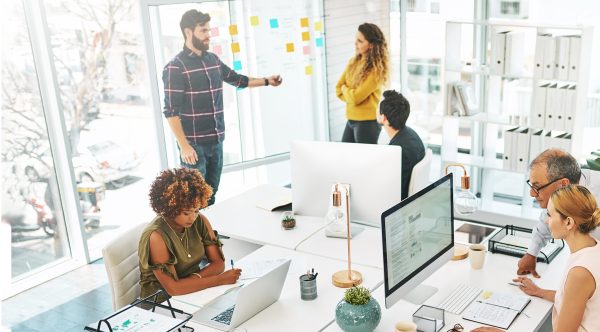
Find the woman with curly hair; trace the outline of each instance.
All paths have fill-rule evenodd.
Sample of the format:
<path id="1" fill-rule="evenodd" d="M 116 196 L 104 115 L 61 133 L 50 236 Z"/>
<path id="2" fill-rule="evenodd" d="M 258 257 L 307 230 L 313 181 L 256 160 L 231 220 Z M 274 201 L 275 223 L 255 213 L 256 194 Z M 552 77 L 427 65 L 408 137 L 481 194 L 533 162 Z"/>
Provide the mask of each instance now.
<path id="1" fill-rule="evenodd" d="M 387 44 L 383 33 L 375 24 L 363 23 L 358 28 L 355 43 L 356 55 L 352 57 L 336 86 L 336 94 L 340 100 L 346 103 L 346 116 L 348 120 L 342 136 L 342 142 L 377 144 L 381 128 L 376 119 L 376 110 L 380 100 L 383 86 L 387 82 L 389 74 L 389 58 Z"/>
<path id="2" fill-rule="evenodd" d="M 224 257 L 220 243 L 207 218 L 199 212 L 207 203 L 212 194 L 212 189 L 205 181 L 200 172 L 194 169 L 180 168 L 162 171 L 152 184 L 149 195 L 151 207 L 158 214 L 144 231 L 140 239 L 138 253 L 139 257 L 141 297 L 147 297 L 162 288 L 171 296 L 190 293 L 214 286 L 236 283 L 242 270 L 236 269 L 225 271 Z M 199 265 L 203 259 L 208 260 L 208 265 L 201 269 Z M 160 298 L 161 303 L 166 298 Z"/>

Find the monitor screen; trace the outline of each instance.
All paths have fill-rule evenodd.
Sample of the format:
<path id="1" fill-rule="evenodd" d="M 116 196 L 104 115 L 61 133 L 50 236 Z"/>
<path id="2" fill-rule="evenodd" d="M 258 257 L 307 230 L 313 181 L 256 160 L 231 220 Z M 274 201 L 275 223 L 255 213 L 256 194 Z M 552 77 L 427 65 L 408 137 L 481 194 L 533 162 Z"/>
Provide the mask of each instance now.
<path id="1" fill-rule="evenodd" d="M 437 269 L 450 260 L 453 254 L 454 238 L 453 197 L 452 174 L 449 174 L 386 211 L 381 215 L 383 252 L 384 256 L 384 278 L 386 302 L 386 308 L 390 307 L 401 298 L 405 297 L 410 292 L 425 291 L 423 286 L 419 291 L 420 284 Z M 420 303 L 438 290 L 430 288 L 429 294 L 414 294 Z"/>
<path id="2" fill-rule="evenodd" d="M 402 156 L 401 146 L 313 141 L 293 141 L 291 151 L 292 207 L 296 214 L 319 217 L 325 216 L 331 203 L 331 190 L 333 183 L 343 183 L 350 184 L 350 217 L 351 221 L 369 225 L 379 227 L 381 213 L 401 200 Z"/>

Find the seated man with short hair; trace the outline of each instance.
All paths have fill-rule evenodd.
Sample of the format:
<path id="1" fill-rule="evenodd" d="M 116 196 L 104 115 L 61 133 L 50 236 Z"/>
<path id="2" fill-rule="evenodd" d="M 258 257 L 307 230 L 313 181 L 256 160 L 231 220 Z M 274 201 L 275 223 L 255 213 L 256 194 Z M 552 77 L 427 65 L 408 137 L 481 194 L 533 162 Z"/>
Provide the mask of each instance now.
<path id="1" fill-rule="evenodd" d="M 425 149 L 424 144 L 416 132 L 405 124 L 410 114 L 410 105 L 407 99 L 401 94 L 393 90 L 388 90 L 383 93 L 383 99 L 380 104 L 377 116 L 378 122 L 382 124 L 385 131 L 391 139 L 389 145 L 397 145 L 402 147 L 402 185 L 401 196 L 403 200 L 408 196 L 408 189 L 413 168 L 416 164 L 424 158 L 425 154 Z"/>

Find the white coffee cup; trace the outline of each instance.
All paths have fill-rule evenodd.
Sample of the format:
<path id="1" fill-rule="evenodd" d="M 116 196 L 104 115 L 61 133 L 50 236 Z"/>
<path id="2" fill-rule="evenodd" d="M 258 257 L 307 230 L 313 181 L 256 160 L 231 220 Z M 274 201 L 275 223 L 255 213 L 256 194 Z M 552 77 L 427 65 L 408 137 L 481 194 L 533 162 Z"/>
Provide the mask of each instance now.
<path id="1" fill-rule="evenodd" d="M 486 251 L 487 251 L 485 246 L 481 244 L 474 244 L 469 246 L 469 254 L 471 267 L 474 269 L 480 269 L 483 267 L 485 259 Z"/>

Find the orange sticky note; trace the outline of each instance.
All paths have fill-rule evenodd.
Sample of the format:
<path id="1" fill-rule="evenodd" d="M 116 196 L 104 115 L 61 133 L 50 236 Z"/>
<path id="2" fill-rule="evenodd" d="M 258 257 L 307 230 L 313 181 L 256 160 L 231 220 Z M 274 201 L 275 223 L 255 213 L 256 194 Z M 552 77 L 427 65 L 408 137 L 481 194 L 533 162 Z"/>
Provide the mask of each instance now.
<path id="1" fill-rule="evenodd" d="M 287 43 L 286 46 L 286 51 L 289 52 L 294 52 L 294 43 Z"/>
<path id="2" fill-rule="evenodd" d="M 257 16 L 251 16 L 250 19 L 251 26 L 258 26 L 259 24 L 259 17 Z"/>
<path id="3" fill-rule="evenodd" d="M 309 19 L 307 18 L 302 18 L 301 17 L 300 22 L 301 27 L 309 27 Z"/>
<path id="4" fill-rule="evenodd" d="M 322 21 L 318 21 L 314 23 L 314 27 L 315 31 L 321 31 L 323 30 L 323 26 Z"/>
<path id="5" fill-rule="evenodd" d="M 302 41 L 309 41 L 310 39 L 310 33 L 311 32 L 305 31 L 303 32 L 302 33 Z"/>
<path id="6" fill-rule="evenodd" d="M 240 52 L 240 46 L 238 42 L 235 42 L 231 44 L 231 48 L 233 53 L 237 53 Z"/>
<path id="7" fill-rule="evenodd" d="M 308 65 L 310 66 L 305 66 L 305 74 L 308 75 L 312 75 L 313 71 L 313 70 L 312 66 Z"/>
<path id="8" fill-rule="evenodd" d="M 229 27 L 229 31 L 230 35 L 237 35 L 238 33 L 237 25 L 233 24 L 235 25 L 230 25 Z"/>

